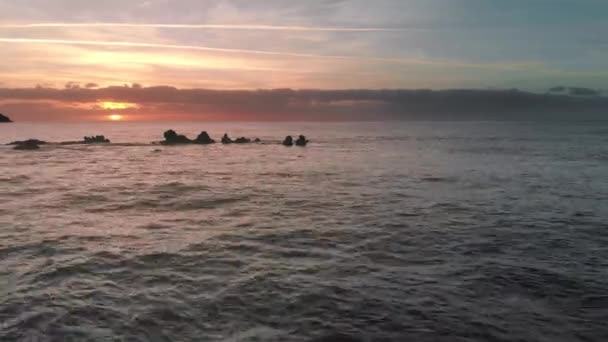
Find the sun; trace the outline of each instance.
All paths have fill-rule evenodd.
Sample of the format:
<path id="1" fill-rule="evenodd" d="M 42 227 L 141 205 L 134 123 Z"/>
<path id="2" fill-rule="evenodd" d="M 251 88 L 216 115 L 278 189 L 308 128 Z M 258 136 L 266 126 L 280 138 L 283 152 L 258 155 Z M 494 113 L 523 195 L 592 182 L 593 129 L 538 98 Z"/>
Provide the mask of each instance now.
<path id="1" fill-rule="evenodd" d="M 118 121 L 123 120 L 123 116 L 119 114 L 110 114 L 112 115 L 108 115 L 107 118 L 112 121 Z"/>
<path id="2" fill-rule="evenodd" d="M 110 110 L 117 110 L 123 109 L 138 108 L 137 104 L 132 103 L 112 102 L 102 102 L 99 104 L 103 109 Z"/>

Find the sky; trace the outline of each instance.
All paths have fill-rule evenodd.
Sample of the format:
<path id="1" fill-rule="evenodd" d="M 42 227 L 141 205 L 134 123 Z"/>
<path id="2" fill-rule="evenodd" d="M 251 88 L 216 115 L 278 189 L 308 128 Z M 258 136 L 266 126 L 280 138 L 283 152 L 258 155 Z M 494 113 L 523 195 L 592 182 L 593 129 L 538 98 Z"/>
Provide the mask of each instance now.
<path id="1" fill-rule="evenodd" d="M 162 86 L 184 89 L 245 90 L 284 88 L 299 89 L 503 89 L 516 88 L 540 93 L 554 86 L 583 87 L 604 91 L 608 85 L 608 2 L 604 0 L 319 0 L 294 1 L 274 0 L 0 0 L 0 89 L 23 88 L 37 95 L 36 88 L 53 88 L 75 93 L 80 87 L 92 90 L 124 85 L 137 89 Z M 12 98 L 0 90 L 0 110 L 29 120 L 62 118 L 77 119 L 79 113 L 97 117 L 109 110 L 150 112 L 145 103 L 111 105 L 125 99 L 99 98 L 87 103 L 45 98 Z M 60 114 L 62 107 L 72 114 Z M 221 116 L 221 107 L 212 114 Z M 155 114 L 163 115 L 156 105 Z M 176 108 L 165 108 L 167 114 Z M 47 106 L 46 114 L 38 113 Z"/>

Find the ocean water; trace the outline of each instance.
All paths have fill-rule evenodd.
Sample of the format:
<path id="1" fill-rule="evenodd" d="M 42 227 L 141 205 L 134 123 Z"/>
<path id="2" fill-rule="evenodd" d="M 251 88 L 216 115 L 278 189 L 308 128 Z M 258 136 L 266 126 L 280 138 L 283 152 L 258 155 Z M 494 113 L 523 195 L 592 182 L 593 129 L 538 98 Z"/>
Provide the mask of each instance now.
<path id="1" fill-rule="evenodd" d="M 0 124 L 0 144 L 19 139 L 77 140 L 86 135 L 104 134 L 114 142 L 108 146 L 44 146 L 38 151 L 16 151 L 7 146 L 0 146 L 0 341 L 309 341 L 328 334 L 343 333 L 364 341 L 608 341 L 608 122 L 445 122 L 353 123 L 198 123 Z M 151 146 L 169 127 L 193 137 L 205 129 L 217 140 L 224 134 L 260 137 L 267 145 Z M 286 134 L 306 134 L 312 142 L 307 148 L 287 148 L 277 144 Z"/>

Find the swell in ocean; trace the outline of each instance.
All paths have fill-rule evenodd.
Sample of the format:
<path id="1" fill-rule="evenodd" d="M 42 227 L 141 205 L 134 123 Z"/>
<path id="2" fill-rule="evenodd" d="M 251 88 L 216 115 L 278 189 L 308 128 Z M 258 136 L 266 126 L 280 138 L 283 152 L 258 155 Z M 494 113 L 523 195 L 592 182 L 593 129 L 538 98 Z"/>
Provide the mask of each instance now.
<path id="1" fill-rule="evenodd" d="M 18 124 L 0 127 L 1 143 L 31 138 L 61 141 L 92 134 L 104 134 L 113 141 L 112 145 L 51 147 L 32 152 L 0 148 L 0 341 L 309 341 L 336 334 L 367 341 L 604 341 L 608 336 L 605 320 L 608 315 L 608 225 L 608 169 L 606 128 L 597 123 L 410 122 L 406 123 L 290 124 L 142 124 Z M 160 140 L 165 127 L 193 136 L 205 129 L 215 138 L 226 132 L 280 142 L 285 135 L 307 134 L 312 142 L 305 148 L 286 148 L 279 143 L 263 145 L 153 146 L 147 142 Z"/>

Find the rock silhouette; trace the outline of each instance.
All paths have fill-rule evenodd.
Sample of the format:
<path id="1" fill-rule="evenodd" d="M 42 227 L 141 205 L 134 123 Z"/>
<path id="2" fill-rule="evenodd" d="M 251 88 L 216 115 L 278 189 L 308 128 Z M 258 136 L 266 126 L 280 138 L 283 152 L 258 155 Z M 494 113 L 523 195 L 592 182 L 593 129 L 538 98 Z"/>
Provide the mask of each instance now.
<path id="1" fill-rule="evenodd" d="M 231 143 L 238 144 L 245 144 L 253 142 L 251 141 L 253 140 L 244 137 L 240 137 L 234 140 L 233 140 L 229 137 L 227 133 L 222 137 L 222 138 L 221 142 L 224 144 L 233 144 Z"/>
<path id="2" fill-rule="evenodd" d="M 16 144 L 15 145 L 14 149 L 19 150 L 36 150 L 40 148 L 38 143 L 42 141 L 40 141 L 35 139 L 31 139 L 29 140 L 23 141 Z"/>
<path id="3" fill-rule="evenodd" d="M 202 145 L 211 144 L 215 143 L 215 139 L 214 141 L 205 130 L 198 135 L 198 136 L 193 142 L 193 143 Z"/>
<path id="4" fill-rule="evenodd" d="M 177 144 L 188 144 L 192 143 L 192 140 L 191 140 L 184 135 L 180 135 L 178 134 L 173 130 L 169 130 L 165 132 L 164 131 L 164 135 L 165 141 L 164 141 L 160 143 L 168 145 Z"/>
<path id="5" fill-rule="evenodd" d="M 282 144 L 285 146 L 293 146 L 293 140 L 292 136 L 287 136 L 284 140 Z"/>
<path id="6" fill-rule="evenodd" d="M 240 137 L 235 140 L 234 139 L 234 143 L 239 144 L 246 144 L 251 142 L 251 139 L 249 139 L 244 137 Z"/>
<path id="7" fill-rule="evenodd" d="M 298 139 L 295 144 L 298 146 L 306 146 L 309 141 L 308 141 L 304 135 L 300 135 Z"/>
<path id="8" fill-rule="evenodd" d="M 83 140 L 83 142 L 86 144 L 101 143 L 110 143 L 110 140 L 105 138 L 106 137 L 102 135 L 98 135 L 96 136 L 90 136 L 92 137 L 85 136 Z"/>
<path id="9" fill-rule="evenodd" d="M 29 140 L 19 141 L 14 141 L 8 144 L 9 145 L 19 145 L 30 144 L 43 145 L 48 143 L 45 141 L 40 140 L 36 139 L 27 139 Z"/>
<path id="10" fill-rule="evenodd" d="M 221 140 L 222 143 L 225 144 L 229 144 L 233 143 L 232 139 L 230 138 L 229 137 L 227 133 L 225 133 Z"/>
<path id="11" fill-rule="evenodd" d="M 10 118 L 0 113 L 0 123 L 10 123 L 13 121 Z"/>

